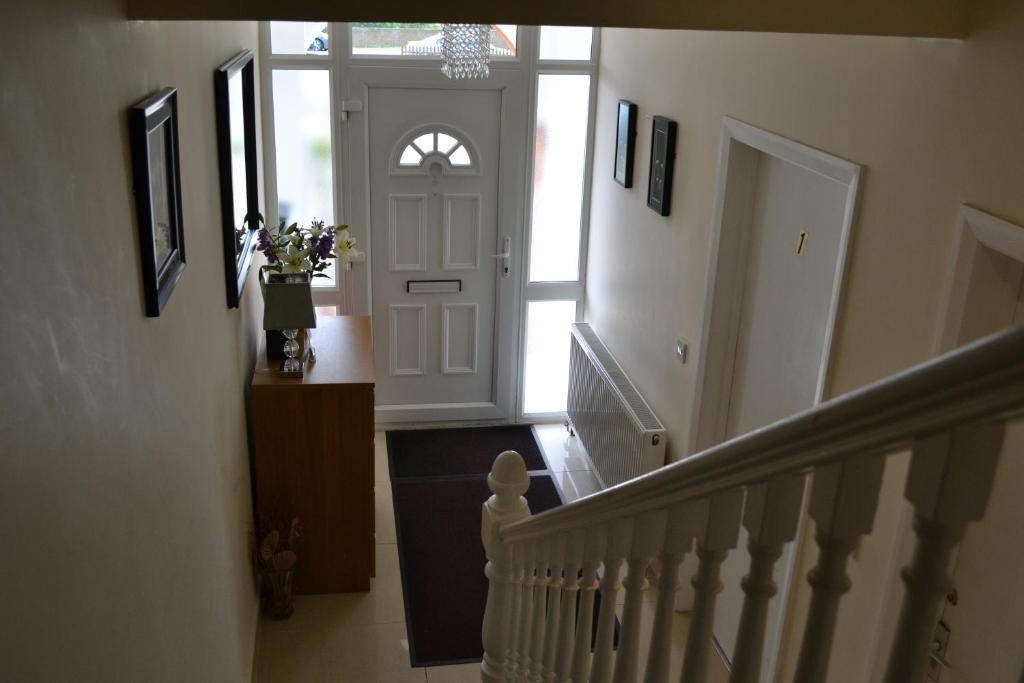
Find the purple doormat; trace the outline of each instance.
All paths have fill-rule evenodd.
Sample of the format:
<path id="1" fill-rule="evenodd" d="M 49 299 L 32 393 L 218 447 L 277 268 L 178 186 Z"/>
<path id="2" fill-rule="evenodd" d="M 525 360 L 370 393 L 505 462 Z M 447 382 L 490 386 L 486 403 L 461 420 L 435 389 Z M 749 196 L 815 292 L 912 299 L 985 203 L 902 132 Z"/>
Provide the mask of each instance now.
<path id="1" fill-rule="evenodd" d="M 413 666 L 430 666 L 478 661 L 482 658 L 481 630 L 488 586 L 483 572 L 486 561 L 481 539 L 481 506 L 491 494 L 484 477 L 474 476 L 461 478 L 406 480 L 392 480 L 398 546 L 411 662 Z M 532 512 L 537 513 L 562 505 L 554 482 L 547 473 L 533 475 L 526 496 Z"/>
<path id="2" fill-rule="evenodd" d="M 420 477 L 471 475 L 487 475 L 496 457 L 505 450 L 514 450 L 521 454 L 529 471 L 546 470 L 547 466 L 529 425 L 393 431 L 387 432 L 390 473 L 392 479 Z"/>
<path id="3" fill-rule="evenodd" d="M 387 432 L 388 454 L 411 666 L 433 666 L 480 661 L 483 653 L 481 634 L 488 584 L 483 572 L 486 561 L 481 539 L 481 507 L 491 494 L 485 479 L 496 456 L 506 449 L 519 451 L 531 472 L 526 499 L 534 515 L 564 504 L 561 495 L 547 468 L 530 426 L 442 429 Z M 596 634 L 601 595 L 595 594 L 592 644 Z M 616 619 L 614 644 L 618 645 L 619 623 Z"/>

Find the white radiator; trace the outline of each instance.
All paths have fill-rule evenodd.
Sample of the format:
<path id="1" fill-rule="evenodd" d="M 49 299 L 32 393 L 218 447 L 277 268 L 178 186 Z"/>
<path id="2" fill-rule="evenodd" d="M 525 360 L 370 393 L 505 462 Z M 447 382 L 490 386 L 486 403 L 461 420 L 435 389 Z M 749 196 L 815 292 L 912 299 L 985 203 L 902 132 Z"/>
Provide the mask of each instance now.
<path id="1" fill-rule="evenodd" d="M 574 323 L 572 331 L 569 387 L 567 413 L 572 428 L 580 439 L 603 486 L 612 486 L 656 469 L 664 464 L 666 435 L 664 427 L 588 323 Z"/>

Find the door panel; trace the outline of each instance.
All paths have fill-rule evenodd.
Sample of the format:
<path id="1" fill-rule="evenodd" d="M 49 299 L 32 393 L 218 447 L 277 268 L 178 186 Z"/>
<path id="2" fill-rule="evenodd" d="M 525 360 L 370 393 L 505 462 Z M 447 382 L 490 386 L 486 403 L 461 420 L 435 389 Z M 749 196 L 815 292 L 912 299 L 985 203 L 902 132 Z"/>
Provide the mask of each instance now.
<path id="1" fill-rule="evenodd" d="M 388 339 L 388 355 L 379 352 L 375 358 L 378 410 L 399 406 L 403 412 L 451 407 L 446 417 L 459 417 L 458 406 L 467 406 L 461 417 L 475 418 L 474 409 L 495 404 L 495 331 L 502 278 L 498 278 L 498 260 L 489 256 L 498 252 L 498 181 L 502 96 L 499 90 L 395 87 L 370 87 L 368 103 L 372 277 L 372 303 L 375 339 Z"/>
<path id="2" fill-rule="evenodd" d="M 388 270 L 393 271 L 426 271 L 426 249 L 428 214 L 428 198 L 426 194 L 388 194 L 388 235 L 387 239 L 389 258 Z"/>
<path id="3" fill-rule="evenodd" d="M 483 200 L 482 194 L 446 194 L 444 196 L 443 247 L 443 268 L 447 270 L 477 270 L 480 266 L 481 211 Z"/>

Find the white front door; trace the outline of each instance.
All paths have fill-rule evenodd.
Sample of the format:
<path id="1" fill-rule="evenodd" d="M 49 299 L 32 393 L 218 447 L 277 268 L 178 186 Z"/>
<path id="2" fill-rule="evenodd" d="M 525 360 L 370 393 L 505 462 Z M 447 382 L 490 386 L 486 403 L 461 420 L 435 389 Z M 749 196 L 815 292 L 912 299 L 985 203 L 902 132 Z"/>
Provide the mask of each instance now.
<path id="1" fill-rule="evenodd" d="M 494 255 L 512 251 L 513 236 L 500 230 L 499 188 L 502 142 L 502 90 L 370 85 L 367 96 L 371 294 L 375 352 L 377 416 L 378 422 L 509 418 L 510 408 L 501 398 L 499 353 L 512 358 L 516 340 L 499 337 L 502 297 L 513 289 L 512 259 Z"/>

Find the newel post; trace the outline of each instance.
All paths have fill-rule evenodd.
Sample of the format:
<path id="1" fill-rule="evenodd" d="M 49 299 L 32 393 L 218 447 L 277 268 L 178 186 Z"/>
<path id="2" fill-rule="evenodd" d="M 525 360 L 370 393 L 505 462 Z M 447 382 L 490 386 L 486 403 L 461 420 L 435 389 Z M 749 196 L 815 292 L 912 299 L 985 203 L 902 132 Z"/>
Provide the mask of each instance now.
<path id="1" fill-rule="evenodd" d="M 500 529 L 503 525 L 526 518 L 531 514 L 524 495 L 529 486 L 529 478 L 524 461 L 516 451 L 505 451 L 498 456 L 488 477 L 488 485 L 493 494 L 483 505 L 481 534 L 487 560 L 485 572 L 489 585 L 482 631 L 484 653 L 481 665 L 482 682 L 497 683 L 505 680 L 505 675 L 510 619 L 511 596 L 510 587 L 515 577 L 510 547 L 500 539 Z"/>

